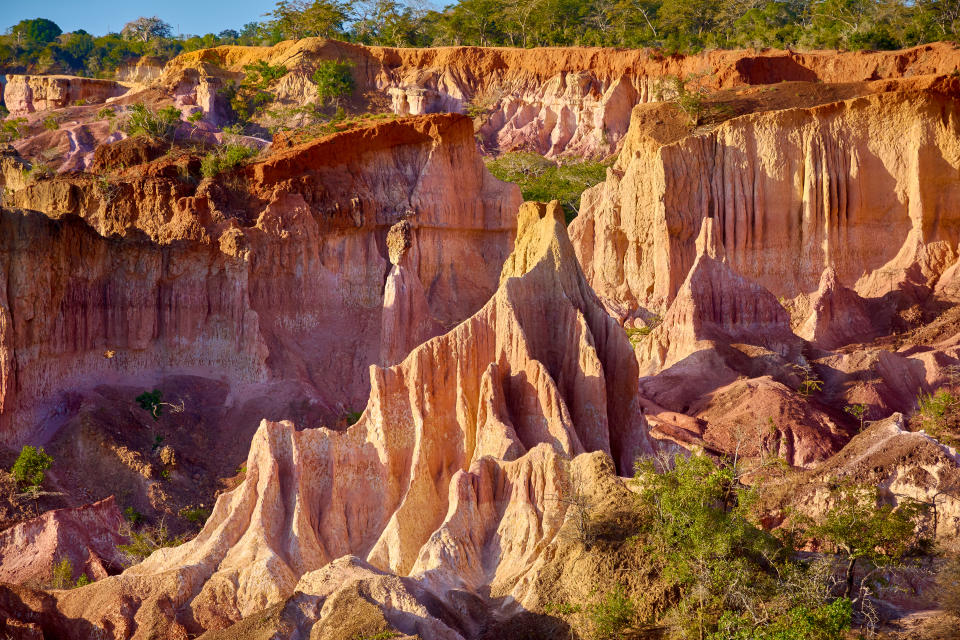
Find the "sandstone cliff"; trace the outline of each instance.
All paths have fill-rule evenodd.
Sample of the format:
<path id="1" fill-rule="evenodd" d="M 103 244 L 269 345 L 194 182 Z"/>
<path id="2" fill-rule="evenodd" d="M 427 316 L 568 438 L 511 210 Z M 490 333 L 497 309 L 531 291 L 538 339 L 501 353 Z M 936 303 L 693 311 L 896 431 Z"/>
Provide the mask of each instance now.
<path id="1" fill-rule="evenodd" d="M 47 76 L 7 75 L 3 90 L 3 102 L 12 116 L 22 116 L 36 112 L 65 107 L 77 103 L 103 103 L 108 99 L 122 95 L 129 90 L 130 86 L 111 80 L 52 75 Z"/>
<path id="2" fill-rule="evenodd" d="M 581 216 L 571 226 L 571 234 L 592 285 L 613 307 L 629 313 L 640 307 L 661 312 L 674 299 L 696 258 L 695 241 L 703 221 L 712 217 L 727 261 L 734 271 L 785 299 L 815 293 L 824 269 L 832 268 L 838 282 L 865 297 L 879 297 L 893 290 L 930 287 L 957 256 L 956 209 L 960 155 L 956 96 L 960 86 L 955 78 L 910 82 L 901 90 L 884 92 L 815 107 L 789 109 L 747 115 L 728 120 L 712 130 L 660 142 L 643 130 L 643 111 L 633 114 L 637 128 L 606 183 L 584 194 Z"/>
<path id="3" fill-rule="evenodd" d="M 419 280 L 431 312 L 446 327 L 477 311 L 495 289 L 501 264 L 510 251 L 519 197 L 518 188 L 496 181 L 482 166 L 467 119 L 459 116 L 424 116 L 307 143 L 248 167 L 234 177 L 236 187 L 196 179 L 163 161 L 133 169 L 105 185 L 88 176 L 73 175 L 27 184 L 9 196 L 14 204 L 48 214 L 3 211 L 0 238 L 0 431 L 8 443 L 52 431 L 72 410 L 65 397 L 97 384 L 146 383 L 160 375 L 186 373 L 244 384 L 283 380 L 298 384 L 334 420 L 347 409 L 363 406 L 369 389 L 366 367 L 379 360 L 383 288 L 388 269 L 386 235 L 393 223 L 406 218 L 411 228 L 410 278 Z M 424 336 L 390 336 L 406 349 Z"/>
<path id="4" fill-rule="evenodd" d="M 292 72 L 279 81 L 278 94 L 281 103 L 300 104 L 312 100 L 316 94 L 309 77 L 311 65 L 322 58 L 350 61 L 359 90 L 388 94 L 394 113 L 465 112 L 469 103 L 484 111 L 480 133 L 487 148 L 505 151 L 523 147 L 550 156 L 606 155 L 614 151 L 627 133 L 632 106 L 664 98 L 659 82 L 668 76 L 708 73 L 707 87 L 714 88 L 793 81 L 850 82 L 950 72 L 960 63 L 960 53 L 947 44 L 934 44 L 896 52 L 857 53 L 766 51 L 716 51 L 694 56 L 667 56 L 653 51 L 591 48 L 555 48 L 527 49 L 471 47 L 407 48 L 370 47 L 317 39 L 282 42 L 273 47 L 219 47 L 181 55 L 167 64 L 161 81 L 180 94 L 196 94 L 200 100 L 220 78 L 238 79 L 243 65 L 259 60 L 287 66 Z"/>

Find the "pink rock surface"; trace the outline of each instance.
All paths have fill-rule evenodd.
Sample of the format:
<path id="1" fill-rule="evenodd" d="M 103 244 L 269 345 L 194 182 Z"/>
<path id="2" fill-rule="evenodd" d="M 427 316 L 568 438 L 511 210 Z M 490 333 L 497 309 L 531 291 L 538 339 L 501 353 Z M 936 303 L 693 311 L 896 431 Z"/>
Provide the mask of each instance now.
<path id="1" fill-rule="evenodd" d="M 116 546 L 128 542 L 120 533 L 123 518 L 114 498 L 109 498 L 81 507 L 52 510 L 0 532 L 0 582 L 38 584 L 47 582 L 51 577 L 53 566 L 64 559 L 69 560 L 73 570 L 71 579 L 76 580 L 82 573 L 92 580 L 99 580 L 119 571 L 124 565 L 124 559 Z"/>
<path id="2" fill-rule="evenodd" d="M 650 374 L 666 369 L 700 350 L 711 349 L 714 343 L 740 343 L 762 347 L 786 357 L 799 351 L 800 341 L 790 330 L 790 319 L 785 309 L 769 291 L 735 272 L 717 252 L 714 242 L 712 219 L 707 219 L 701 229 L 701 237 L 698 243 L 698 256 L 661 322 L 637 348 L 637 357 L 643 372 Z"/>
<path id="3" fill-rule="evenodd" d="M 828 267 L 823 273 L 818 289 L 810 298 L 809 304 L 810 308 L 809 316 L 798 329 L 797 334 L 807 340 L 827 349 L 833 349 L 852 342 L 866 342 L 878 331 L 870 317 L 864 300 L 852 290 L 840 284 L 833 269 Z"/>
<path id="4" fill-rule="evenodd" d="M 804 52 L 767 50 L 711 51 L 700 55 L 664 55 L 648 50 L 608 49 L 589 47 L 542 48 L 466 47 L 403 48 L 369 47 L 308 37 L 270 47 L 222 47 L 186 53 L 168 63 L 159 81 L 190 94 L 205 76 L 240 80 L 243 65 L 260 60 L 285 65 L 292 71 L 277 83 L 280 102 L 292 106 L 313 102 L 317 88 L 308 78 L 316 60 L 351 60 L 354 78 L 361 90 L 387 93 L 395 113 L 403 115 L 466 111 L 469 104 L 481 105 L 486 111 L 480 133 L 484 146 L 505 151 L 521 147 L 551 156 L 607 156 L 626 139 L 632 107 L 664 98 L 661 79 L 707 72 L 707 86 L 712 89 L 790 81 L 850 82 L 950 72 L 960 63 L 960 54 L 945 42 L 892 52 Z"/>

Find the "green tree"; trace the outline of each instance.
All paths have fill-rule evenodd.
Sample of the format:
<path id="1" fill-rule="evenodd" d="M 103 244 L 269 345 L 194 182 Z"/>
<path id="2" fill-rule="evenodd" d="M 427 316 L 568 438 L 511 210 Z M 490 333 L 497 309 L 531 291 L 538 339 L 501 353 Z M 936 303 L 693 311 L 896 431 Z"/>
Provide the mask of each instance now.
<path id="1" fill-rule="evenodd" d="M 293 39 L 315 36 L 329 38 L 342 33 L 344 24 L 353 17 L 349 3 L 336 0 L 281 0 L 270 15 L 273 19 L 273 26 L 281 33 L 284 38 Z"/>
<path id="2" fill-rule="evenodd" d="M 719 24 L 721 16 L 721 10 L 723 6 L 721 0 L 664 0 L 658 15 L 662 29 L 668 34 L 672 34 L 674 42 L 685 47 L 692 46 L 696 48 L 702 45 L 706 41 L 707 37 Z"/>
<path id="3" fill-rule="evenodd" d="M 316 86 L 320 105 L 325 106 L 329 104 L 339 105 L 340 101 L 352 93 L 355 86 L 351 73 L 352 64 L 340 61 L 326 60 L 318 64 L 311 77 Z"/>
<path id="4" fill-rule="evenodd" d="M 736 467 L 719 467 L 707 456 L 676 456 L 673 470 L 657 473 L 653 460 L 642 461 L 637 470 L 637 482 L 642 488 L 640 498 L 648 528 L 649 553 L 663 561 L 663 577 L 678 593 L 674 617 L 677 624 L 686 628 L 686 633 L 702 637 L 711 629 L 724 611 L 732 608 L 722 587 L 725 583 L 760 584 L 768 581 L 752 560 L 758 557 L 776 557 L 779 551 L 777 541 L 751 524 L 747 516 L 754 497 L 752 492 L 739 486 Z"/>
<path id="5" fill-rule="evenodd" d="M 92 52 L 95 47 L 94 37 L 82 30 L 79 30 L 62 36 L 62 49 L 70 56 L 77 66 L 81 65 L 86 57 Z"/>
<path id="6" fill-rule="evenodd" d="M 659 563 L 660 579 L 668 586 L 672 602 L 661 622 L 670 623 L 678 637 L 723 640 L 841 640 L 850 623 L 850 600 L 830 597 L 832 568 L 822 563 L 799 563 L 790 547 L 752 523 L 756 492 L 740 483 L 738 465 L 726 463 L 718 465 L 705 455 L 675 456 L 671 469 L 662 469 L 665 463 L 647 459 L 638 464 L 636 479 L 640 492 L 641 515 L 646 522 L 641 540 L 645 554 Z M 817 629 L 819 633 L 805 636 L 790 630 Z"/>
<path id="7" fill-rule="evenodd" d="M 162 413 L 162 393 L 159 389 L 155 389 L 151 392 L 144 392 L 135 398 L 135 400 L 139 406 L 153 417 L 154 421 L 158 421 Z"/>
<path id="8" fill-rule="evenodd" d="M 846 562 L 844 595 L 848 598 L 854 595 L 856 570 L 858 562 L 874 566 L 886 564 L 899 560 L 916 540 L 915 531 L 918 519 L 926 509 L 925 505 L 905 500 L 899 507 L 882 503 L 876 487 L 843 484 L 833 491 L 833 505 L 818 518 L 807 533 L 825 543 Z"/>
<path id="9" fill-rule="evenodd" d="M 587 613 L 593 627 L 593 637 L 599 640 L 616 640 L 622 637 L 622 633 L 634 622 L 637 616 L 635 605 L 628 596 L 623 586 L 618 584 L 598 602 L 587 608 Z"/>
<path id="10" fill-rule="evenodd" d="M 775 1 L 751 8 L 736 18 L 733 22 L 730 38 L 731 44 L 738 46 L 771 47 L 783 47 L 796 42 L 802 32 L 800 24 L 805 7 L 798 3 Z"/>
<path id="11" fill-rule="evenodd" d="M 524 199 L 545 202 L 555 199 L 561 201 L 568 224 L 578 214 L 581 196 L 586 189 L 604 180 L 609 163 L 604 162 L 567 160 L 562 164 L 555 163 L 538 154 L 526 152 L 509 152 L 496 157 L 486 159 L 487 169 L 498 179 L 515 183 L 520 187 Z"/>
<path id="12" fill-rule="evenodd" d="M 151 17 L 140 17 L 126 24 L 122 29 L 121 34 L 124 38 L 144 42 L 157 39 L 168 39 L 172 37 L 173 33 L 172 26 L 156 16 Z"/>
<path id="13" fill-rule="evenodd" d="M 73 567 L 69 557 L 63 557 L 53 565 L 50 585 L 52 589 L 70 589 L 73 585 Z"/>
<path id="14" fill-rule="evenodd" d="M 960 619 L 960 556 L 954 555 L 947 560 L 937 577 L 937 584 L 936 593 L 939 604 L 945 611 Z"/>
<path id="15" fill-rule="evenodd" d="M 170 140 L 181 120 L 181 111 L 173 106 L 157 110 L 151 110 L 142 103 L 132 105 L 128 120 L 123 128 L 130 137 L 143 136 L 165 140 Z"/>
<path id="16" fill-rule="evenodd" d="M 47 470 L 52 466 L 53 460 L 42 447 L 36 448 L 30 445 L 24 445 L 10 472 L 16 481 L 23 487 L 36 489 L 42 484 Z"/>
<path id="17" fill-rule="evenodd" d="M 934 393 L 921 394 L 917 401 L 918 407 L 918 412 L 914 419 L 914 423 L 919 422 L 919 427 L 925 430 L 933 437 L 939 439 L 945 439 L 951 442 L 955 439 L 953 435 L 960 424 L 960 398 L 946 389 L 941 389 Z"/>
<path id="18" fill-rule="evenodd" d="M 47 18 L 23 19 L 11 28 L 11 33 L 16 38 L 17 44 L 21 43 L 30 46 L 44 45 L 52 42 L 63 32 L 57 24 Z"/>

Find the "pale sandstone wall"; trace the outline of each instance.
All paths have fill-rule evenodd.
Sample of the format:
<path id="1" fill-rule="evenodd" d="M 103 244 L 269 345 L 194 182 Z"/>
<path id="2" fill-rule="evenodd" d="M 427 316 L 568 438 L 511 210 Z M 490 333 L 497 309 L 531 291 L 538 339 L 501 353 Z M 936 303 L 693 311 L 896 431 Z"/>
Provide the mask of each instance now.
<path id="1" fill-rule="evenodd" d="M 99 79 L 57 75 L 45 76 L 7 75 L 3 90 L 3 102 L 13 116 L 21 116 L 40 111 L 68 106 L 80 100 L 90 103 L 101 103 L 112 97 L 120 96 L 128 91 L 129 87 L 115 81 Z"/>
<path id="2" fill-rule="evenodd" d="M 878 296 L 908 280 L 929 286 L 957 257 L 960 188 L 960 128 L 953 83 L 929 90 L 883 93 L 808 109 L 794 109 L 743 116 L 726 122 L 707 133 L 689 136 L 666 145 L 640 144 L 609 173 L 607 182 L 585 192 L 581 214 L 571 225 L 571 235 L 593 287 L 614 306 L 626 310 L 644 307 L 661 312 L 674 297 L 696 257 L 695 239 L 705 218 L 714 217 L 718 238 L 731 269 L 786 299 L 816 291 L 824 269 L 833 268 L 840 283 L 867 297 Z"/>
<path id="3" fill-rule="evenodd" d="M 315 91 L 308 79 L 310 64 L 319 59 L 345 59 L 354 65 L 353 74 L 360 88 L 388 94 L 395 114 L 465 112 L 468 102 L 488 105 L 488 117 L 480 132 L 485 144 L 503 150 L 531 148 L 549 156 L 602 156 L 613 152 L 626 135 L 633 105 L 659 99 L 658 85 L 663 77 L 707 72 L 707 87 L 717 88 L 795 80 L 831 82 L 851 82 L 950 72 L 960 63 L 960 53 L 947 44 L 934 44 L 896 52 L 859 53 L 767 51 L 716 51 L 694 56 L 667 56 L 648 50 L 626 50 L 583 47 L 526 49 L 514 48 L 444 47 L 430 49 L 370 47 L 318 39 L 282 42 L 273 47 L 219 47 L 181 55 L 167 64 L 162 81 L 186 87 L 194 85 L 207 75 L 238 77 L 243 65 L 261 59 L 293 70 L 279 84 L 280 101 L 298 105 L 315 98 Z M 200 75 L 184 83 L 182 77 L 200 68 Z"/>

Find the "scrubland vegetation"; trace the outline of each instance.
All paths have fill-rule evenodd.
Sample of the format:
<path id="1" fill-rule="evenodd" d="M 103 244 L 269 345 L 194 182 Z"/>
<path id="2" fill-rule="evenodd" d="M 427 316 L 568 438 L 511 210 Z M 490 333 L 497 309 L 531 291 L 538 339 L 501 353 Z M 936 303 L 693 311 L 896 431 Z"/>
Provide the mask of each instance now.
<path id="1" fill-rule="evenodd" d="M 524 47 L 577 45 L 586 46 L 657 47 L 669 53 L 694 51 L 706 48 L 769 47 L 871 49 L 894 49 L 932 41 L 957 39 L 960 32 L 960 13 L 954 3 L 931 0 L 804 0 L 743 2 L 736 0 L 532 0 L 517 3 L 504 0 L 460 0 L 440 8 L 391 0 L 366 0 L 357 4 L 335 0 L 282 0 L 260 21 L 245 23 L 241 28 L 200 35 L 180 34 L 160 17 L 142 17 L 126 24 L 119 32 L 96 36 L 81 29 L 66 34 L 50 19 L 21 20 L 0 41 L 0 68 L 8 72 L 61 72 L 102 77 L 112 76 L 120 65 L 153 55 L 161 62 L 180 53 L 227 44 L 270 45 L 286 39 L 319 36 L 373 45 L 411 46 L 483 45 Z"/>
<path id="2" fill-rule="evenodd" d="M 584 547 L 615 554 L 629 567 L 632 557 L 648 581 L 643 589 L 628 589 L 622 584 L 598 584 L 590 601 L 549 603 L 547 613 L 570 622 L 579 632 L 594 640 L 657 637 L 721 640 L 842 640 L 853 627 L 868 633 L 877 625 L 879 600 L 895 591 L 888 578 L 899 569 L 921 567 L 920 556 L 930 552 L 926 505 L 903 499 L 898 507 L 885 503 L 876 488 L 847 484 L 836 487 L 829 508 L 815 517 L 793 510 L 784 525 L 770 532 L 759 524 L 760 489 L 744 483 L 747 471 L 733 460 L 715 460 L 706 455 L 649 458 L 638 464 L 635 479 L 636 491 L 630 535 L 622 542 L 604 540 L 610 533 L 599 510 L 587 504 L 587 525 L 578 536 Z M 939 578 L 946 602 L 957 598 L 956 560 L 950 562 Z"/>
<path id="3" fill-rule="evenodd" d="M 579 159 L 570 159 L 554 162 L 538 154 L 529 152 L 509 152 L 494 158 L 486 158 L 487 167 L 494 176 L 501 180 L 514 183 L 520 187 L 524 200 L 547 201 L 558 199 L 563 206 L 568 223 L 577 215 L 580 204 L 580 197 L 584 190 L 604 180 L 609 163 Z"/>

